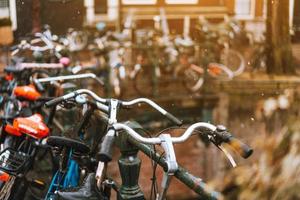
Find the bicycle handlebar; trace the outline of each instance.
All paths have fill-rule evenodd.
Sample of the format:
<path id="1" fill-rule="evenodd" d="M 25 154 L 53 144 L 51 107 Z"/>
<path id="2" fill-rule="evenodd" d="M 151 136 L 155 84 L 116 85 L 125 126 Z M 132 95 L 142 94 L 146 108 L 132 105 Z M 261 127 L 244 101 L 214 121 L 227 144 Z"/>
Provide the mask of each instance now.
<path id="1" fill-rule="evenodd" d="M 85 89 L 81 89 L 77 90 L 68 94 L 58 97 L 50 101 L 45 103 L 46 108 L 47 107 L 51 107 L 56 105 L 64 101 L 74 97 L 81 94 L 86 94 L 90 96 L 96 101 L 100 102 L 101 103 L 107 103 L 107 100 L 98 96 L 93 92 L 89 90 Z"/>
<path id="2" fill-rule="evenodd" d="M 162 114 L 177 125 L 179 126 L 182 125 L 182 122 L 174 116 L 165 110 L 157 104 L 151 100 L 146 98 L 139 98 L 129 101 L 120 101 L 120 105 L 123 106 L 131 106 L 135 104 L 141 103 L 145 103 L 149 105 Z M 85 89 L 80 89 L 73 92 L 63 96 L 59 97 L 58 98 L 48 102 L 45 105 L 48 107 L 50 107 L 58 104 L 63 101 L 67 100 L 81 94 L 86 94 L 90 96 L 96 101 L 100 102 L 101 103 L 107 104 L 109 101 L 110 100 L 106 99 L 100 97 L 93 92 L 89 90 Z"/>
<path id="3" fill-rule="evenodd" d="M 146 98 L 139 98 L 129 101 L 125 102 L 124 100 L 122 103 L 123 106 L 129 106 L 140 103 L 145 103 L 149 105 L 162 114 L 166 117 L 171 121 L 177 125 L 179 126 L 182 125 L 182 121 L 181 121 L 173 115 L 172 114 L 168 112 L 157 104 L 151 100 Z"/>
<path id="4" fill-rule="evenodd" d="M 45 90 L 45 89 L 42 84 L 38 81 L 38 79 L 33 78 L 32 83 L 33 81 L 34 86 L 36 87 L 39 92 L 44 92 Z"/>
<path id="5" fill-rule="evenodd" d="M 51 69 L 60 69 L 64 68 L 64 65 L 60 63 L 20 63 L 20 65 L 18 67 L 21 69 L 30 69 L 34 68 Z"/>
<path id="6" fill-rule="evenodd" d="M 172 143 L 181 143 L 185 141 L 192 135 L 195 130 L 200 128 L 204 128 L 209 130 L 208 136 L 213 140 L 211 141 L 217 141 L 216 145 L 218 146 L 222 144 L 221 143 L 225 142 L 226 143 L 238 153 L 240 154 L 240 156 L 246 159 L 247 158 L 253 153 L 253 149 L 233 136 L 233 135 L 226 131 L 226 133 L 221 133 L 221 136 L 218 132 L 218 127 L 208 123 L 204 122 L 197 122 L 199 123 L 192 124 L 181 136 L 177 137 L 171 137 L 171 138 Z M 116 123 L 112 125 L 115 129 L 116 130 L 124 130 L 133 138 L 139 142 L 146 144 L 161 144 L 163 141 L 160 137 L 148 138 L 142 136 L 130 127 L 124 124 L 120 123 Z"/>
<path id="7" fill-rule="evenodd" d="M 36 80 L 41 83 L 44 82 L 59 81 L 64 80 L 81 79 L 87 78 L 91 78 L 95 80 L 100 84 L 103 86 L 104 85 L 103 81 L 98 78 L 95 74 L 91 73 L 84 73 L 86 74 L 69 75 L 61 76 L 49 77 L 37 79 Z"/>
<path id="8" fill-rule="evenodd" d="M 117 123 L 112 126 L 117 130 L 124 130 L 132 137 L 138 141 L 142 143 L 149 144 L 160 144 L 163 142 L 161 138 L 157 137 L 153 138 L 147 138 L 142 136 L 138 133 L 128 126 L 124 124 L 120 123 Z M 177 137 L 171 137 L 172 144 L 173 143 L 181 143 L 187 140 L 192 134 L 195 129 L 200 128 L 206 128 L 213 132 L 214 131 L 216 130 L 216 126 L 213 125 L 208 123 L 203 122 L 199 122 L 190 126 L 181 136 Z"/>

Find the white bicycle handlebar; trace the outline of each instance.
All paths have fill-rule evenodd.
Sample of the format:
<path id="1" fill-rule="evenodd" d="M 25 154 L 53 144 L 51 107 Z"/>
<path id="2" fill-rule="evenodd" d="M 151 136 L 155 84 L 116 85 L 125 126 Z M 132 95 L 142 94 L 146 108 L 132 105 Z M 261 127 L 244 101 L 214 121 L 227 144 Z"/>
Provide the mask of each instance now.
<path id="1" fill-rule="evenodd" d="M 164 141 L 159 137 L 151 138 L 145 138 L 135 131 L 130 127 L 124 124 L 120 123 L 116 123 L 112 125 L 117 130 L 124 130 L 131 136 L 136 140 L 142 143 L 149 144 L 160 144 Z M 213 125 L 208 123 L 203 122 L 199 122 L 190 126 L 181 136 L 177 137 L 171 137 L 172 144 L 173 143 L 181 143 L 187 140 L 192 134 L 195 129 L 200 128 L 206 128 L 212 131 L 214 131 L 216 130 L 216 126 Z"/>

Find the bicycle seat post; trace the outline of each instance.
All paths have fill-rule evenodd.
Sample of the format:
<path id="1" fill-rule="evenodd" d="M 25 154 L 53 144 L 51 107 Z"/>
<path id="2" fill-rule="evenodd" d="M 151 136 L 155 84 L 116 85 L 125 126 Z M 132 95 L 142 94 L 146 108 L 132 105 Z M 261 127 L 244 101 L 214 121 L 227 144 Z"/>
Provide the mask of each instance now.
<path id="1" fill-rule="evenodd" d="M 60 156 L 61 158 L 59 162 L 59 171 L 64 172 L 68 171 L 67 170 L 69 158 L 70 156 L 71 148 L 67 147 L 64 147 L 61 152 Z"/>

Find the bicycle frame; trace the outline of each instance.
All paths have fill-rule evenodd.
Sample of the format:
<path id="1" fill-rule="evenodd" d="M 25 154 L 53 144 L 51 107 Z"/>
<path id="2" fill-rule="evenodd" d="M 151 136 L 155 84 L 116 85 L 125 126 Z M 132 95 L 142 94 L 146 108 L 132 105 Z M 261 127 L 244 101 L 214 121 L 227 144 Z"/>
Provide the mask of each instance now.
<path id="1" fill-rule="evenodd" d="M 59 169 L 54 175 L 50 184 L 48 191 L 46 195 L 45 200 L 49 200 L 54 199 L 55 195 L 55 191 L 62 189 L 79 186 L 78 185 L 79 179 L 79 167 L 77 163 L 72 158 L 72 150 L 70 150 L 67 161 L 67 166 L 65 166 L 65 169 Z"/>
<path id="2" fill-rule="evenodd" d="M 48 191 L 46 195 L 45 200 L 50 200 L 54 198 L 55 196 L 55 192 L 61 189 L 71 188 L 74 187 L 78 186 L 79 180 L 79 166 L 77 162 L 73 159 L 73 150 L 71 149 L 70 148 L 69 152 L 64 152 L 65 156 L 68 155 L 66 159 L 62 161 L 61 162 L 60 166 L 61 166 L 55 173 L 51 181 Z M 82 131 L 87 125 L 88 124 L 90 119 L 93 114 L 95 109 L 95 105 L 91 104 L 91 107 L 87 110 L 79 123 L 78 127 L 76 127 L 75 131 L 78 135 L 78 136 L 82 137 L 84 133 Z M 65 166 L 64 163 L 68 163 Z"/>

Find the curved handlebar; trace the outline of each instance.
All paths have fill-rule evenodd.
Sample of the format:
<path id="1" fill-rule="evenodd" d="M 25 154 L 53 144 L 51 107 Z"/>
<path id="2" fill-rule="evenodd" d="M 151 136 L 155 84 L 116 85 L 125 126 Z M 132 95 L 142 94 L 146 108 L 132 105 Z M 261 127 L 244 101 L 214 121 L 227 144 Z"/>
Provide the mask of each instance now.
<path id="1" fill-rule="evenodd" d="M 58 97 L 50 101 L 45 103 L 45 106 L 48 107 L 54 106 L 62 102 L 63 101 L 67 100 L 81 94 L 86 94 L 90 96 L 95 100 L 101 103 L 105 103 L 108 101 L 105 99 L 100 97 L 93 92 L 89 90 L 85 89 L 81 89 L 77 90 L 68 94 Z"/>
<path id="2" fill-rule="evenodd" d="M 139 98 L 129 101 L 120 101 L 120 105 L 123 106 L 129 106 L 140 103 L 145 103 L 149 105 L 162 114 L 173 122 L 177 125 L 179 126 L 183 123 L 181 121 L 171 114 L 165 110 L 157 104 L 151 100 L 146 98 Z M 86 89 L 80 89 L 73 92 L 63 96 L 59 97 L 58 98 L 48 102 L 45 105 L 48 107 L 53 106 L 65 100 L 67 100 L 81 94 L 86 94 L 90 96 L 96 101 L 106 104 L 110 101 L 107 99 L 105 99 L 98 96 L 98 95 L 91 91 Z"/>
<path id="3" fill-rule="evenodd" d="M 124 100 L 122 103 L 123 106 L 129 106 L 140 103 L 145 103 L 149 105 L 158 111 L 174 123 L 179 126 L 182 125 L 182 121 L 181 121 L 173 115 L 172 114 L 168 112 L 157 104 L 151 100 L 146 98 L 139 98 L 129 101 L 125 102 Z"/>
<path id="4" fill-rule="evenodd" d="M 95 74 L 91 73 L 87 73 L 83 74 L 69 75 L 60 76 L 50 77 L 49 77 L 37 79 L 36 80 L 41 83 L 44 82 L 60 81 L 64 80 L 81 79 L 87 78 L 91 78 L 97 81 L 99 84 L 104 85 L 103 81 L 98 78 Z"/>
<path id="5" fill-rule="evenodd" d="M 181 143 L 187 140 L 193 133 L 196 129 L 200 128 L 204 128 L 208 130 L 208 134 L 209 138 L 213 141 L 217 140 L 213 137 L 216 137 L 221 140 L 218 144 L 214 143 L 219 147 L 219 149 L 222 144 L 223 141 L 229 145 L 244 158 L 248 158 L 253 152 L 253 149 L 249 147 L 249 146 L 237 139 L 229 133 L 227 132 L 225 137 L 224 138 L 220 138 L 220 135 L 216 134 L 218 127 L 206 122 L 197 122 L 199 123 L 192 124 L 181 136 L 177 137 L 171 137 L 172 144 L 173 143 Z M 130 127 L 124 124 L 120 123 L 114 123 L 113 126 L 115 130 L 124 130 L 135 140 L 142 143 L 147 144 L 160 144 L 164 141 L 160 137 L 148 138 L 142 136 Z"/>
<path id="6" fill-rule="evenodd" d="M 157 137 L 153 138 L 146 138 L 142 136 L 138 133 L 128 126 L 124 124 L 120 123 L 117 123 L 112 126 L 117 130 L 124 130 L 131 136 L 138 141 L 147 144 L 160 144 L 163 142 L 161 138 Z M 213 125 L 208 123 L 203 122 L 199 122 L 192 125 L 179 137 L 172 137 L 171 139 L 172 143 L 180 143 L 185 141 L 192 135 L 193 131 L 197 128 L 206 128 L 210 130 L 210 131 L 214 131 L 216 130 L 216 126 Z"/>

